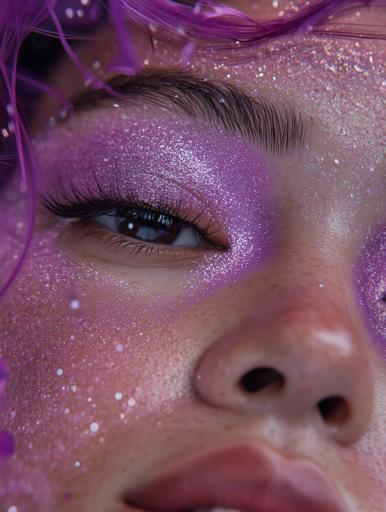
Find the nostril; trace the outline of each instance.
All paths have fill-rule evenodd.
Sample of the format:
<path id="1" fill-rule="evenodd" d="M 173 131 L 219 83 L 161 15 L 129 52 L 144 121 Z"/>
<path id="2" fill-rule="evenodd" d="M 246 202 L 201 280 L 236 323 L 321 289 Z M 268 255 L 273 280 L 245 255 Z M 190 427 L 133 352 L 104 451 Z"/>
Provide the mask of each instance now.
<path id="1" fill-rule="evenodd" d="M 320 414 L 325 422 L 331 425 L 340 425 L 346 423 L 350 416 L 350 408 L 346 400 L 341 397 L 337 396 L 332 396 L 318 402 L 318 407 Z"/>
<path id="2" fill-rule="evenodd" d="M 242 389 L 250 393 L 258 391 L 264 388 L 269 387 L 276 390 L 280 389 L 284 386 L 285 380 L 283 376 L 277 371 L 271 368 L 265 367 L 256 368 L 246 373 L 240 380 L 240 385 Z"/>

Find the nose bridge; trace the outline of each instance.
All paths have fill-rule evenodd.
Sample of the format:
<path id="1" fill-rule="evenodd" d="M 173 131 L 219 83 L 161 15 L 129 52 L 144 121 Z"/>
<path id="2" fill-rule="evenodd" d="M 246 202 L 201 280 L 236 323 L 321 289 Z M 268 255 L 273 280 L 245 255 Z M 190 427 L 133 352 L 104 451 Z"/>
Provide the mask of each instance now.
<path id="1" fill-rule="evenodd" d="M 363 338 L 363 333 L 355 323 L 342 297 L 339 302 L 333 291 L 330 296 L 325 293 L 323 302 L 316 300 L 315 296 L 298 294 L 280 308 L 266 309 L 266 314 L 258 313 L 219 338 L 204 353 L 195 370 L 195 383 L 199 396 L 207 403 L 245 415 L 259 417 L 272 416 L 280 423 L 294 422 L 311 425 L 342 444 L 350 444 L 359 438 L 366 429 L 371 416 L 372 404 L 372 378 L 367 350 Z"/>

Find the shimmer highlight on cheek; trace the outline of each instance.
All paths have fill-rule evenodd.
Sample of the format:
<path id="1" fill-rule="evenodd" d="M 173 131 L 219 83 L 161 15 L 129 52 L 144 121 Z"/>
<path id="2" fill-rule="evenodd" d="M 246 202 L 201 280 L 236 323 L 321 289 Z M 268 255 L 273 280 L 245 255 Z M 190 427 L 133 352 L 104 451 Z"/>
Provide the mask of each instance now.
<path id="1" fill-rule="evenodd" d="M 363 248 L 359 263 L 354 274 L 359 303 L 371 336 L 374 340 L 377 349 L 382 358 L 386 361 L 386 225 L 371 236 Z"/>
<path id="2" fill-rule="evenodd" d="M 44 135 L 35 145 L 42 170 L 41 190 L 46 193 L 54 190 L 58 180 L 70 194 L 72 186 L 86 194 L 91 190 L 97 194 L 100 187 L 103 191 L 118 190 L 120 194 L 151 202 L 163 201 L 182 204 L 194 214 L 204 211 L 208 220 L 214 219 L 225 237 L 228 249 L 223 251 L 208 251 L 194 268 L 190 268 L 184 279 L 184 284 L 188 292 L 207 291 L 237 281 L 243 274 L 256 268 L 270 252 L 273 233 L 273 210 L 270 199 L 270 186 L 264 154 L 256 147 L 235 136 L 229 136 L 213 128 L 207 128 L 162 112 L 162 116 L 144 111 L 139 115 L 117 105 L 116 109 L 104 110 L 80 116 L 69 121 Z M 130 255 L 124 264 L 130 265 Z"/>

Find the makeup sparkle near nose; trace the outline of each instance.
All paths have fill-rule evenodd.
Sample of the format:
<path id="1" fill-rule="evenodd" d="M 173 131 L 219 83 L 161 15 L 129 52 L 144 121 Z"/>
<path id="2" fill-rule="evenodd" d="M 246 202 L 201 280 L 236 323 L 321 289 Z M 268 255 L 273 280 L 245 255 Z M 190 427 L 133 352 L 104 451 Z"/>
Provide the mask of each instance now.
<path id="1" fill-rule="evenodd" d="M 91 432 L 95 433 L 99 431 L 99 424 L 97 422 L 93 422 L 91 423 L 89 428 Z"/>
<path id="2" fill-rule="evenodd" d="M 75 299 L 71 299 L 73 300 L 70 300 L 70 308 L 73 310 L 78 310 L 80 308 L 80 304 L 79 300 Z"/>

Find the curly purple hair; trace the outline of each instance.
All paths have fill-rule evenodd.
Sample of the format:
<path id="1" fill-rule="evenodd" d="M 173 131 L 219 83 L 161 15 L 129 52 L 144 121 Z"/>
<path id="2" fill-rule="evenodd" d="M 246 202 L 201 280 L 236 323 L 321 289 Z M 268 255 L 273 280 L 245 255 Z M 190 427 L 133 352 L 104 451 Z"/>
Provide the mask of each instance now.
<path id="1" fill-rule="evenodd" d="M 109 0 L 2 0 L 0 7 L 0 117 L 1 121 L 0 132 L 0 188 L 10 168 L 18 167 L 24 188 L 28 191 L 29 203 L 28 229 L 24 246 L 10 275 L 4 276 L 0 288 L 0 297 L 9 288 L 23 263 L 33 236 L 36 204 L 35 178 L 36 174 L 29 144 L 24 112 L 20 99 L 21 91 L 38 90 L 47 94 L 52 93 L 47 86 L 24 73 L 20 65 L 20 51 L 25 40 L 32 33 L 44 34 L 60 41 L 63 49 L 83 73 L 91 87 L 98 88 L 105 86 L 78 58 L 71 44 L 72 39 L 85 35 L 110 18 L 116 31 L 119 51 L 119 67 L 133 73 L 139 71 L 141 66 L 136 57 L 136 52 L 125 23 L 125 18 L 172 35 L 183 42 L 182 61 L 187 60 L 194 50 L 209 45 L 215 51 L 233 48 L 246 48 L 263 43 L 267 40 L 304 32 L 326 36 L 386 39 L 385 31 L 376 27 L 367 27 L 365 31 L 344 24 L 334 23 L 333 17 L 346 9 L 366 5 L 386 5 L 386 0 L 310 0 L 296 10 L 290 10 L 277 19 L 269 20 L 254 20 L 240 11 L 212 0 Z"/>

